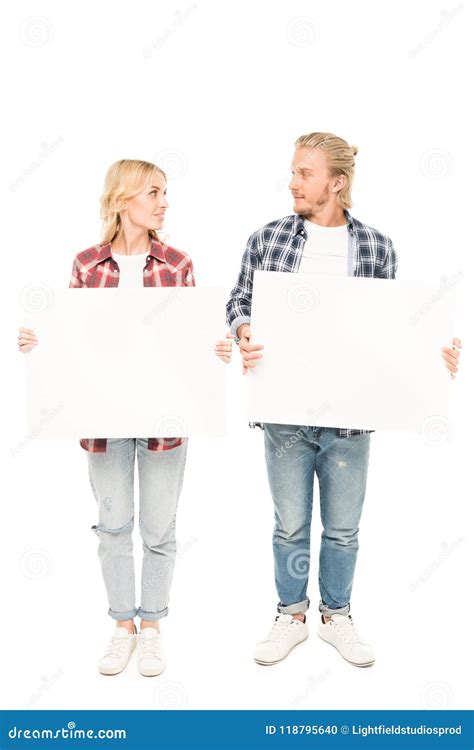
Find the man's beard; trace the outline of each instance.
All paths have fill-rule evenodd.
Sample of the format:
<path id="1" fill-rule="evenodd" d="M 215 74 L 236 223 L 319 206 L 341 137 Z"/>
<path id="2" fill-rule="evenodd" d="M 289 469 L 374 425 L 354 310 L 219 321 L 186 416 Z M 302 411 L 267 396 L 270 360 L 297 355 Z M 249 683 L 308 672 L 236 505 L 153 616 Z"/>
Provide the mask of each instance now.
<path id="1" fill-rule="evenodd" d="M 295 210 L 295 214 L 303 216 L 314 215 L 323 209 L 328 203 L 330 194 L 328 185 L 326 185 L 323 194 L 320 199 L 316 203 L 309 205 L 305 208 L 301 208 L 300 210 Z"/>

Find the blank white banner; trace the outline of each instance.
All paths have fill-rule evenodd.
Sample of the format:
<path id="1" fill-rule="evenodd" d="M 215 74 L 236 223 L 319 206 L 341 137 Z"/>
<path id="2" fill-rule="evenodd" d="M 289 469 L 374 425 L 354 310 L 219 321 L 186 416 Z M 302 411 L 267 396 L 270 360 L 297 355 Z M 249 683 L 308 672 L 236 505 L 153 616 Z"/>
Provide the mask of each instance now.
<path id="1" fill-rule="evenodd" d="M 254 275 L 251 331 L 252 343 L 264 345 L 262 360 L 247 374 L 248 388 L 249 419 L 260 422 L 362 429 L 394 429 L 418 430 L 435 429 L 437 421 L 447 418 L 450 375 L 441 356 L 441 348 L 452 343 L 454 290 L 443 283 L 327 276 L 257 271 Z"/>
<path id="2" fill-rule="evenodd" d="M 213 353 L 216 341 L 225 338 L 225 291 L 220 288 L 167 287 L 132 289 L 71 289 L 54 291 L 44 309 L 27 315 L 25 325 L 37 332 L 39 343 L 27 356 L 27 389 L 29 433 L 42 438 L 146 437 L 215 436 L 225 434 L 225 364 Z"/>

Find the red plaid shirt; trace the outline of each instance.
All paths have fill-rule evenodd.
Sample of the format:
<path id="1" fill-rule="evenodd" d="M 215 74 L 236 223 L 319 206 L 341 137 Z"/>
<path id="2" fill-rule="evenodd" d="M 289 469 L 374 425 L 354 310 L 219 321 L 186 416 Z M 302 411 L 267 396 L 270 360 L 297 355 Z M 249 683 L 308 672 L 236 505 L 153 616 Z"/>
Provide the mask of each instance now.
<path id="1" fill-rule="evenodd" d="M 143 287 L 195 286 L 193 264 L 189 255 L 151 238 L 151 247 L 146 258 L 147 262 L 143 272 Z M 111 242 L 102 245 L 98 244 L 79 253 L 74 260 L 71 279 L 69 287 L 74 288 L 86 287 L 93 288 L 118 287 L 120 275 L 119 267 L 112 256 Z M 169 450 L 182 444 L 186 438 L 148 438 L 148 449 L 155 451 Z M 88 451 L 95 452 L 105 452 L 107 448 L 107 438 L 82 438 L 80 442 L 81 447 Z"/>

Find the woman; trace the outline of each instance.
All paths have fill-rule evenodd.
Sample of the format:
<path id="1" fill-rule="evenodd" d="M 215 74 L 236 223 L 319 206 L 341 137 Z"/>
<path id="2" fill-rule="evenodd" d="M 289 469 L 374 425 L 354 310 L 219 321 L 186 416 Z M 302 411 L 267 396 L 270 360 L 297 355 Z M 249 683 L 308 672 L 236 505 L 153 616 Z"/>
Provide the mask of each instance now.
<path id="1" fill-rule="evenodd" d="M 176 551 L 175 524 L 177 505 L 182 485 L 187 449 L 187 438 L 154 438 L 84 439 L 79 442 L 87 452 L 90 483 L 99 508 L 98 524 L 92 527 L 99 537 L 99 556 L 109 604 L 108 614 L 116 621 L 116 627 L 98 667 L 101 674 L 119 674 L 125 667 L 133 650 L 137 644 L 137 665 L 141 674 L 151 676 L 160 674 L 166 666 L 158 620 L 168 615 L 168 601 Z M 193 264 L 188 255 L 159 241 L 158 231 L 162 228 L 168 203 L 166 196 L 166 175 L 158 166 L 144 161 L 120 160 L 112 165 L 107 172 L 101 203 L 101 213 L 104 229 L 102 242 L 78 254 L 74 260 L 70 287 L 195 286 Z M 140 607 L 135 607 L 135 581 L 132 536 L 134 517 L 134 480 L 135 450 L 137 454 L 140 500 L 139 523 L 143 546 Z M 38 342 L 33 330 L 21 327 L 18 339 L 20 352 L 30 351 Z M 217 342 L 215 352 L 225 363 L 230 360 L 232 344 L 230 340 Z M 142 621 L 139 635 L 133 621 L 136 615 Z"/>

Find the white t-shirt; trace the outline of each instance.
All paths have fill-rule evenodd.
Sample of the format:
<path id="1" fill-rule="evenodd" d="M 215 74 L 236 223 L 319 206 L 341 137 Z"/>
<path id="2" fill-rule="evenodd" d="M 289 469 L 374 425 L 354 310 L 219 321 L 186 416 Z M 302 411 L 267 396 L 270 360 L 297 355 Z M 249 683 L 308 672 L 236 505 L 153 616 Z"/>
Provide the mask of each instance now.
<path id="1" fill-rule="evenodd" d="M 348 233 L 347 224 L 335 227 L 325 227 L 305 219 L 304 226 L 308 237 L 305 243 L 299 268 L 299 272 L 327 275 L 348 275 Z"/>
<path id="2" fill-rule="evenodd" d="M 146 264 L 147 252 L 144 253 L 127 255 L 112 253 L 113 258 L 118 264 L 120 273 L 119 278 L 119 288 L 127 287 L 128 288 L 143 287 L 143 269 Z"/>

